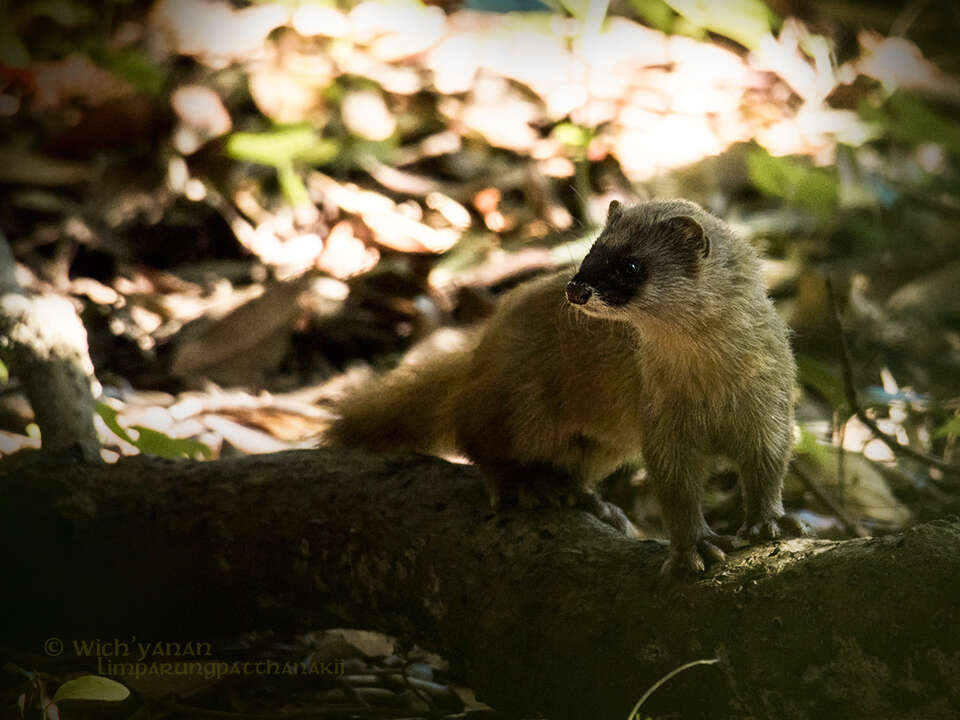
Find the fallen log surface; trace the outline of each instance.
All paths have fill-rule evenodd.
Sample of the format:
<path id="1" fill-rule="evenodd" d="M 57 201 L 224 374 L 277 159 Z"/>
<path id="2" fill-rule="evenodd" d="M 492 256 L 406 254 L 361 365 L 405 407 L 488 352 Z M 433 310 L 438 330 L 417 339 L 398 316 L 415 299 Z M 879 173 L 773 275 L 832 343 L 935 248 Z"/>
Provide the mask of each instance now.
<path id="1" fill-rule="evenodd" d="M 201 463 L 135 457 L 110 465 L 86 465 L 78 454 L 21 453 L 0 462 L 0 544 L 8 587 L 7 636 L 182 638 L 203 641 L 249 629 L 309 630 L 334 624 L 382 630 L 435 649 L 449 657 L 482 699 L 501 709 L 543 713 L 552 719 L 623 718 L 646 689 L 667 672 L 693 659 L 717 657 L 720 663 L 686 669 L 655 692 L 641 714 L 675 713 L 684 718 L 953 718 L 960 713 L 960 524 L 955 516 L 891 536 L 836 542 L 800 539 L 749 548 L 697 581 L 660 577 L 666 550 L 662 542 L 629 540 L 576 509 L 490 513 L 476 470 L 420 456 L 381 456 L 321 448 Z"/>

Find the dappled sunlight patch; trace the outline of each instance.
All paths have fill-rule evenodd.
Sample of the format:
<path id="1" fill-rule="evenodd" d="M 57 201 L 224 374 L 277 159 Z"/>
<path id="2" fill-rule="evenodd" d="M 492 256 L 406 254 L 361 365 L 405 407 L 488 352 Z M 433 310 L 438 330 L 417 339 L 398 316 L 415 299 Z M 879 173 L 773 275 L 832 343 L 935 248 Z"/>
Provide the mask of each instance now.
<path id="1" fill-rule="evenodd" d="M 404 213 L 398 204 L 381 194 L 362 189 L 351 183 L 341 183 L 328 176 L 315 172 L 308 177 L 309 186 L 324 202 L 328 202 L 351 214 L 357 215 L 372 232 L 377 243 L 400 252 L 442 252 L 452 247 L 461 234 L 455 227 L 433 228 Z"/>
<path id="2" fill-rule="evenodd" d="M 344 279 L 364 272 L 372 268 L 379 261 L 380 253 L 376 248 L 370 247 L 355 235 L 352 224 L 348 221 L 341 221 L 332 227 L 326 239 L 324 250 L 316 262 L 317 267 L 335 278 Z"/>
<path id="3" fill-rule="evenodd" d="M 194 56 L 200 61 L 215 68 L 222 68 L 233 62 L 246 59 L 260 51 L 268 34 L 289 21 L 289 10 L 281 4 L 261 4 L 243 8 L 236 8 L 224 0 L 158 0 L 151 13 L 152 38 L 156 50 Z"/>
<path id="4" fill-rule="evenodd" d="M 404 59 L 429 49 L 442 37 L 446 29 L 446 18 L 441 8 L 416 3 L 378 2 L 374 0 L 368 0 L 357 5 L 350 13 L 350 18 L 353 35 L 357 42 L 369 45 L 371 54 L 377 59 L 388 62 Z"/>
<path id="5" fill-rule="evenodd" d="M 924 56 L 921 50 L 911 41 L 903 37 L 883 37 L 874 32 L 863 30 L 857 36 L 864 54 L 852 64 L 857 72 L 880 81 L 888 92 L 901 88 L 937 95 L 957 102 L 960 98 L 960 78 L 945 72 Z"/>
<path id="6" fill-rule="evenodd" d="M 347 93 L 342 102 L 341 111 L 344 123 L 354 135 L 374 141 L 382 141 L 391 137 L 396 129 L 396 121 L 387 106 L 381 94 L 368 90 L 359 90 Z"/>
<path id="7" fill-rule="evenodd" d="M 171 105 L 179 120 L 179 126 L 174 133 L 173 142 L 178 151 L 186 155 L 190 154 L 211 139 L 221 136 L 232 129 L 232 122 L 230 116 L 218 94 L 210 88 L 196 84 L 187 84 L 177 88 L 171 96 Z"/>

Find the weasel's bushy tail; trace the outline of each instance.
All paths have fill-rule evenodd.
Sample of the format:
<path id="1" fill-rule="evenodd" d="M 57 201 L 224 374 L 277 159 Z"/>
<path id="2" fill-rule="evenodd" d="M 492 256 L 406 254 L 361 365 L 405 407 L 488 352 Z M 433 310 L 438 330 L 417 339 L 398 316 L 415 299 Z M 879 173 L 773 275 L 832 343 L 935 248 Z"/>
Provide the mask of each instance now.
<path id="1" fill-rule="evenodd" d="M 404 450 L 431 453 L 440 453 L 453 450 L 455 444 L 453 415 L 453 403 L 464 385 L 468 355 L 461 353 L 449 353 L 434 362 L 400 367 L 367 385 L 338 403 L 335 410 L 339 416 L 328 429 L 325 435 L 326 444 L 362 447 L 372 451 Z"/>

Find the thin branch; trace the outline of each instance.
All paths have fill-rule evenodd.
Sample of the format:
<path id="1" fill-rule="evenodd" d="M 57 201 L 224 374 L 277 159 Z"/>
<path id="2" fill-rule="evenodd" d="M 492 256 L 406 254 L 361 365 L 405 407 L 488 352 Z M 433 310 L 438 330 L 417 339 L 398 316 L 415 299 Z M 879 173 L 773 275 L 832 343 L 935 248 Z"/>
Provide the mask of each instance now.
<path id="1" fill-rule="evenodd" d="M 645 702 L 657 689 L 676 675 L 694 666 L 714 664 L 719 661 L 716 657 L 709 659 L 701 659 L 689 662 L 671 671 L 661 678 L 650 687 L 636 703 L 628 716 L 628 720 L 634 720 L 639 717 L 639 709 Z"/>
<path id="2" fill-rule="evenodd" d="M 960 466 L 954 466 L 927 454 L 919 452 L 903 444 L 879 428 L 876 422 L 867 415 L 859 403 L 853 377 L 851 355 L 841 324 L 834 293 L 833 283 L 828 275 L 826 282 L 829 307 L 839 342 L 843 381 L 847 401 L 856 416 L 872 433 L 895 453 L 912 459 L 942 472 L 960 476 Z"/>

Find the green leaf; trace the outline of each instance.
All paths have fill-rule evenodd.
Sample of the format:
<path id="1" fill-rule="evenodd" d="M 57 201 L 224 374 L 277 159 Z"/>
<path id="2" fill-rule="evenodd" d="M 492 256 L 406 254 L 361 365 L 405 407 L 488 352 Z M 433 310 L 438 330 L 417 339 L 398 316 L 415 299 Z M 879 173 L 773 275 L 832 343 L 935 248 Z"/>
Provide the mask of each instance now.
<path id="1" fill-rule="evenodd" d="M 135 48 L 115 49 L 103 47 L 99 52 L 90 54 L 96 62 L 128 81 L 139 90 L 155 96 L 160 95 L 164 89 L 167 77 L 162 66 L 152 59 L 144 52 Z"/>
<path id="2" fill-rule="evenodd" d="M 592 138 L 592 134 L 590 130 L 579 125 L 569 122 L 563 122 L 554 127 L 552 134 L 556 140 L 565 145 L 580 149 L 586 148 Z"/>
<path id="3" fill-rule="evenodd" d="M 941 145 L 950 152 L 960 154 L 960 127 L 955 120 L 946 117 L 936 112 L 926 103 L 906 92 L 896 92 L 888 100 L 883 108 L 872 107 L 865 103 L 861 104 L 859 111 L 865 119 L 877 122 L 884 128 L 887 136 L 893 139 L 912 144 L 936 143 Z"/>
<path id="4" fill-rule="evenodd" d="M 823 464 L 829 461 L 830 455 L 829 451 L 819 440 L 816 435 L 801 425 L 799 425 L 800 435 L 800 439 L 795 446 L 794 450 L 796 454 L 804 454 L 809 455 L 819 464 Z"/>
<path id="5" fill-rule="evenodd" d="M 136 442 L 125 429 L 119 423 L 117 419 L 119 413 L 117 410 L 102 402 L 96 402 L 96 411 L 110 430 L 123 440 L 135 446 Z"/>
<path id="6" fill-rule="evenodd" d="M 138 425 L 131 428 L 138 435 L 134 437 L 117 421 L 118 411 L 102 402 L 97 402 L 96 411 L 110 430 L 123 440 L 134 446 L 143 453 L 166 458 L 179 458 L 212 457 L 212 450 L 205 444 L 191 439 L 183 438 L 171 438 L 165 434 L 153 429 Z"/>
<path id="7" fill-rule="evenodd" d="M 796 358 L 799 380 L 802 384 L 812 389 L 832 406 L 834 410 L 847 410 L 846 393 L 842 381 L 835 371 L 828 365 L 812 357 L 798 354 Z"/>
<path id="8" fill-rule="evenodd" d="M 0 359 L 0 384 L 5 384 L 9 382 L 9 372 L 5 364 Z"/>
<path id="9" fill-rule="evenodd" d="M 715 33 L 732 39 L 749 49 L 756 49 L 763 38 L 769 35 L 779 19 L 762 0 L 666 0 L 666 4 L 693 24 Z"/>
<path id="10" fill-rule="evenodd" d="M 281 189 L 288 204 L 293 207 L 299 207 L 310 203 L 309 194 L 299 174 L 293 166 L 292 161 L 281 165 L 277 166 L 278 178 Z"/>
<path id="11" fill-rule="evenodd" d="M 328 163 L 340 155 L 340 145 L 337 141 L 321 138 L 309 124 L 291 126 L 284 126 L 260 133 L 236 132 L 230 135 L 226 142 L 226 151 L 229 156 L 239 160 L 271 166 L 277 170 L 279 184 L 288 204 L 295 207 L 309 203 L 308 192 L 294 164 L 322 165 Z"/>
<path id="12" fill-rule="evenodd" d="M 153 429 L 138 425 L 131 428 L 137 431 L 138 437 L 134 444 L 143 453 L 166 458 L 194 458 L 200 456 L 207 458 L 212 457 L 212 451 L 206 444 L 187 438 L 172 438 L 165 434 Z"/>
<path id="13" fill-rule="evenodd" d="M 108 678 L 92 675 L 86 675 L 71 680 L 61 685 L 53 698 L 53 702 L 59 702 L 65 700 L 92 700 L 104 702 L 116 702 L 125 700 L 130 694 L 129 690 L 121 684 Z"/>
<path id="14" fill-rule="evenodd" d="M 271 166 L 278 167 L 297 161 L 318 165 L 328 162 L 336 156 L 339 150 L 339 144 L 332 140 L 320 138 L 310 125 L 284 126 L 260 133 L 240 132 L 233 133 L 227 138 L 226 145 L 227 154 L 234 159 Z"/>
<path id="15" fill-rule="evenodd" d="M 940 438 L 949 435 L 960 435 L 960 416 L 956 416 L 945 423 L 934 432 L 934 438 Z"/>
<path id="16" fill-rule="evenodd" d="M 595 29 L 600 27 L 607 13 L 609 0 L 558 0 L 558 3 L 573 17 L 579 20 L 589 27 Z"/>
<path id="17" fill-rule="evenodd" d="M 664 0 L 631 0 L 630 4 L 633 9 L 648 26 L 668 34 L 672 32 L 677 15 Z"/>
<path id="18" fill-rule="evenodd" d="M 748 169 L 751 182 L 762 192 L 772 196 L 781 198 L 791 204 L 803 207 L 821 216 L 830 216 L 839 204 L 839 183 L 835 172 L 811 166 L 789 157 L 774 157 L 761 148 L 753 148 L 748 155 Z"/>

